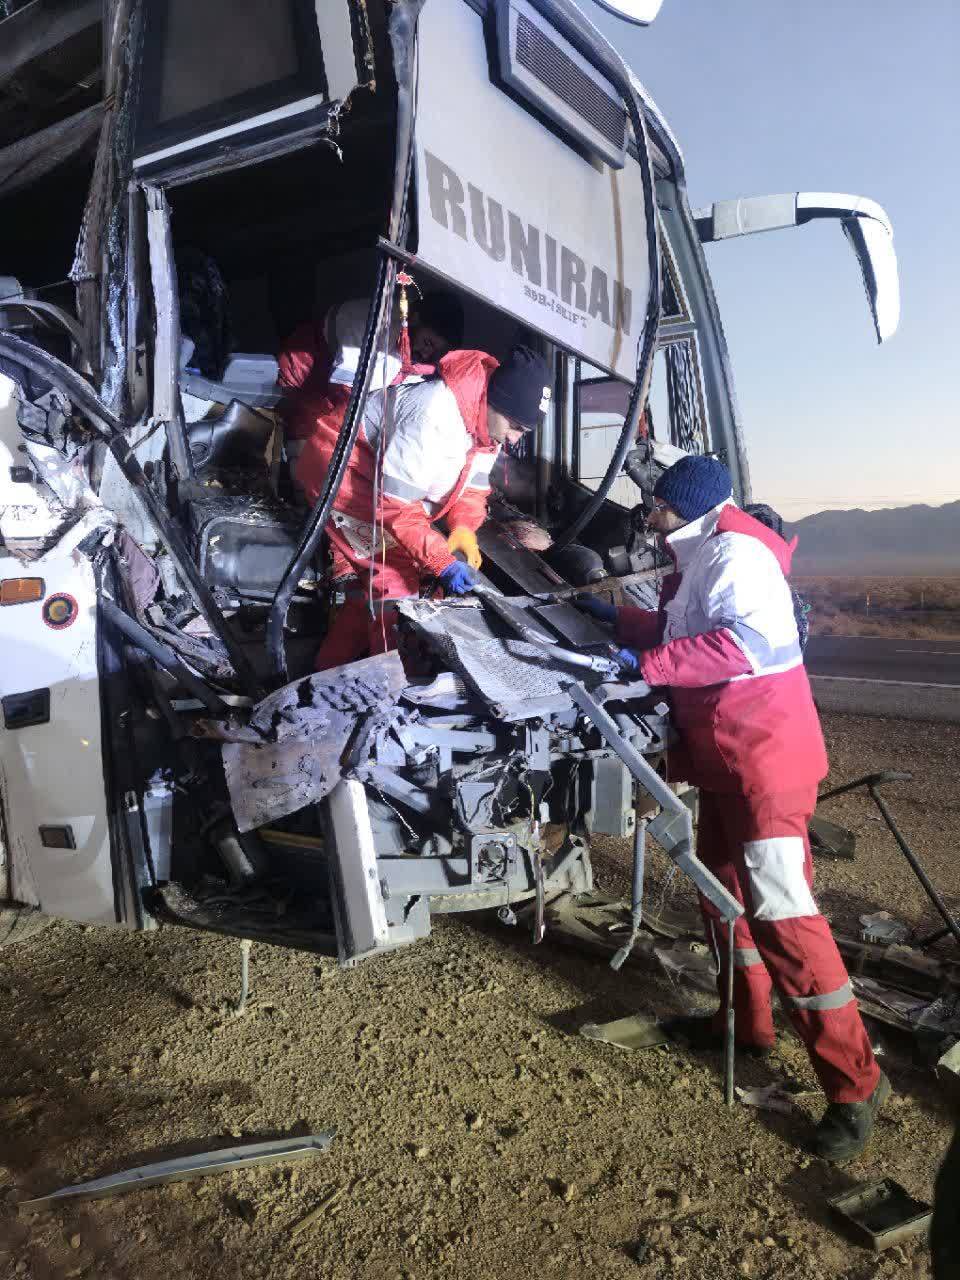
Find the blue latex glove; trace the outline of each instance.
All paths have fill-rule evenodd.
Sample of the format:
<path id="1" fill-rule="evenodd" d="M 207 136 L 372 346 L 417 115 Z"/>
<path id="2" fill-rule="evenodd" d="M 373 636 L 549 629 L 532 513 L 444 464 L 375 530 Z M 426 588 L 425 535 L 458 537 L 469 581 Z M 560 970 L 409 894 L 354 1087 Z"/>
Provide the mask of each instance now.
<path id="1" fill-rule="evenodd" d="M 600 621 L 609 625 L 615 625 L 617 614 L 617 608 L 613 605 L 603 601 L 594 595 L 586 594 L 576 597 L 575 603 L 582 609 Z"/>
<path id="2" fill-rule="evenodd" d="M 628 648 L 620 648 L 615 652 L 614 657 L 624 671 L 632 675 L 640 672 L 640 657 L 638 653 Z"/>
<path id="3" fill-rule="evenodd" d="M 443 588 L 445 595 L 453 595 L 460 596 L 468 593 L 472 590 L 476 580 L 476 574 L 468 565 L 459 561 L 454 561 L 438 575 L 438 581 Z"/>

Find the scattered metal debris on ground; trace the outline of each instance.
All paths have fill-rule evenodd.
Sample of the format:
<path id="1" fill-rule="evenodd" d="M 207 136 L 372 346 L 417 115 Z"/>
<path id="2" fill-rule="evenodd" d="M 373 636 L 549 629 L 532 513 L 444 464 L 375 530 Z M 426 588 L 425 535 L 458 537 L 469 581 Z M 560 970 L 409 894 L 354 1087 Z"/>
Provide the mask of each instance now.
<path id="1" fill-rule="evenodd" d="M 655 1020 L 635 1015 L 600 1024 L 587 1022 L 580 1027 L 580 1035 L 589 1040 L 610 1044 L 625 1050 L 633 1050 L 660 1046 L 671 1043 L 669 1038 Z"/>
<path id="2" fill-rule="evenodd" d="M 932 1206 L 911 1196 L 899 1183 L 889 1177 L 878 1181 L 862 1184 L 831 1198 L 827 1202 L 837 1217 L 858 1241 L 879 1252 L 890 1248 L 913 1236 L 928 1232 L 932 1219 Z"/>
<path id="3" fill-rule="evenodd" d="M 748 1088 L 738 1087 L 736 1091 L 738 1099 L 743 1105 L 784 1114 L 794 1113 L 798 1099 L 812 1096 L 815 1092 L 795 1082 L 778 1079 L 765 1086 Z"/>
<path id="4" fill-rule="evenodd" d="M 332 1129 L 318 1134 L 260 1142 L 214 1150 L 145 1165 L 63 1188 L 47 1195 L 20 1202 L 19 1212 L 31 1212 L 50 1207 L 60 1202 L 100 1198 L 143 1188 L 250 1167 L 306 1159 L 328 1150 L 337 1130 Z"/>

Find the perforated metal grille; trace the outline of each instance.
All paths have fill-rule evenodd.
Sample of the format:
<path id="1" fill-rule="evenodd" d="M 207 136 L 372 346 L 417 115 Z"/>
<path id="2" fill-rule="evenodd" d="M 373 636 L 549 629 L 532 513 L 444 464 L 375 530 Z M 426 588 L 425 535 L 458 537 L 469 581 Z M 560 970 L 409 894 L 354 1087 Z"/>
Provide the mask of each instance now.
<path id="1" fill-rule="evenodd" d="M 518 17 L 516 55 L 518 63 L 533 75 L 554 94 L 560 98 L 594 129 L 619 148 L 623 146 L 626 114 L 623 105 L 599 86 L 553 40 L 521 13 Z"/>
<path id="2" fill-rule="evenodd" d="M 703 454 L 706 450 L 706 436 L 703 410 L 700 394 L 695 352 L 692 342 L 674 342 L 665 347 L 671 416 L 671 442 L 690 453 Z"/>
<path id="3" fill-rule="evenodd" d="M 426 606 L 421 602 L 405 601 L 398 604 L 398 611 L 429 637 L 430 644 L 450 669 L 459 674 L 490 703 L 508 709 L 516 709 L 532 699 L 562 697 L 564 690 L 564 677 L 569 678 L 569 669 L 554 667 L 543 649 L 512 638 L 498 638 L 485 631 L 483 615 L 479 611 L 453 606 Z"/>

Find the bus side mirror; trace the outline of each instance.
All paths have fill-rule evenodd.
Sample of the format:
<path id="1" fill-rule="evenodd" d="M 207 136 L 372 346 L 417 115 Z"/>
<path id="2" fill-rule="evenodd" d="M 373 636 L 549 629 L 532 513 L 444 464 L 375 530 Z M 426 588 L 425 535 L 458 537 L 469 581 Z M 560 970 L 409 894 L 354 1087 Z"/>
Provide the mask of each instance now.
<path id="1" fill-rule="evenodd" d="M 819 219 L 839 219 L 859 263 L 879 343 L 896 333 L 900 314 L 899 276 L 891 222 L 880 205 L 863 197 L 839 193 L 799 192 L 718 202 L 694 215 L 701 242 L 707 243 L 766 231 L 798 226 Z"/>
<path id="2" fill-rule="evenodd" d="M 652 24 L 657 16 L 664 0 L 596 0 L 600 5 L 609 11 L 638 25 L 645 26 Z"/>

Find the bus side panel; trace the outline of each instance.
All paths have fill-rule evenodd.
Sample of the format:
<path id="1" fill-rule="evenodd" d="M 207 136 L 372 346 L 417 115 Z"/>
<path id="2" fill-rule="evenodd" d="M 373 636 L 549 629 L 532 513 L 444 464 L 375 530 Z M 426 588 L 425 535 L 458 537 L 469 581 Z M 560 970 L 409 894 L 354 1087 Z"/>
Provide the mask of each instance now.
<path id="1" fill-rule="evenodd" d="M 101 746 L 101 718 L 96 639 L 96 602 L 93 570 L 88 558 L 73 551 L 64 554 L 56 549 L 26 566 L 13 557 L 0 556 L 0 577 L 42 576 L 47 601 L 54 595 L 70 596 L 77 606 L 76 620 L 59 632 L 43 622 L 43 601 L 5 607 L 0 612 L 0 651 L 13 657 L 0 664 L 0 692 L 4 701 L 4 726 L 0 731 L 3 804 L 10 859 L 10 895 L 51 915 L 92 922 L 117 922 Z M 48 720 L 12 729 L 9 725 L 45 716 L 48 705 Z M 76 847 L 49 847 L 58 842 Z"/>
<path id="2" fill-rule="evenodd" d="M 117 922 L 101 738 L 100 685 L 97 666 L 97 617 L 94 572 L 89 558 L 77 549 L 77 542 L 104 520 L 101 512 L 91 511 L 69 530 L 60 541 L 39 558 L 23 560 L 10 554 L 0 542 L 0 579 L 40 578 L 44 586 L 41 600 L 0 606 L 0 699 L 0 796 L 7 842 L 8 873 L 0 893 L 54 915 L 88 922 Z M 6 461 L 24 458 L 17 448 L 16 405 L 6 378 L 0 410 L 0 452 Z M 34 519 L 39 520 L 46 509 L 37 486 L 22 483 L 18 488 L 29 491 Z"/>

